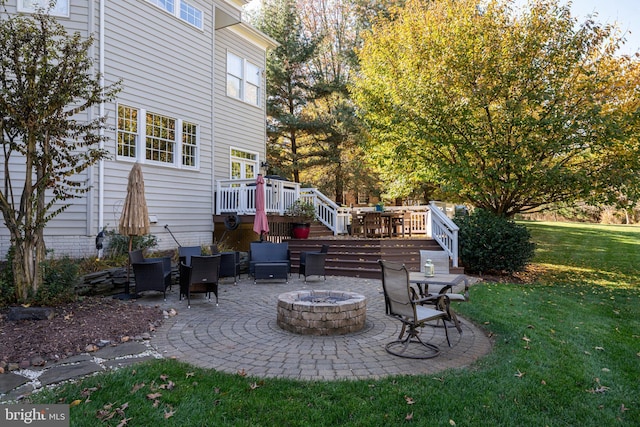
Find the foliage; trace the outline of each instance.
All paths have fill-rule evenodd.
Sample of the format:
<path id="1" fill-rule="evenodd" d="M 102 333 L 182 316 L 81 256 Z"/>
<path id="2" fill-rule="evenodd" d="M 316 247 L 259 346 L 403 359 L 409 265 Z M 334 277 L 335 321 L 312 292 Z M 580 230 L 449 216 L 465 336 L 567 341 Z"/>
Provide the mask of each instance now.
<path id="1" fill-rule="evenodd" d="M 589 20 L 578 26 L 567 5 L 560 5 L 557 0 L 534 0 L 516 13 L 509 0 L 446 0 L 442 1 L 410 0 L 387 19 L 379 19 L 365 36 L 359 55 L 361 71 L 352 88 L 352 94 L 370 131 L 369 153 L 387 174 L 385 180 L 396 174 L 410 184 L 425 181 L 440 184 L 439 192 L 507 217 L 541 209 L 551 203 L 599 197 L 618 189 L 634 200 L 638 183 L 638 107 L 638 60 L 614 54 L 621 41 L 616 35 L 615 28 Z"/>
<path id="2" fill-rule="evenodd" d="M 8 306 L 16 301 L 16 297 L 13 277 L 12 262 L 14 251 L 13 247 L 10 247 L 6 256 L 6 262 L 0 263 L 0 306 Z"/>
<path id="3" fill-rule="evenodd" d="M 88 119 L 87 111 L 104 101 L 113 100 L 119 89 L 119 83 L 106 87 L 100 85 L 100 76 L 93 76 L 93 60 L 90 51 L 94 37 L 84 38 L 79 32 L 71 33 L 53 17 L 40 13 L 25 15 L 8 13 L 5 9 L 0 20 L 0 139 L 3 149 L 4 186 L 0 191 L 0 210 L 11 237 L 11 242 L 15 249 L 12 268 L 17 300 L 24 301 L 30 295 L 36 295 L 42 278 L 38 267 L 45 258 L 44 228 L 49 221 L 68 207 L 71 199 L 82 196 L 90 189 L 86 169 L 108 155 L 105 150 L 98 148 L 100 142 L 107 138 L 98 131 L 104 127 L 104 117 Z"/>
<path id="4" fill-rule="evenodd" d="M 504 217 L 497 216 L 491 212 L 481 209 L 476 209 L 469 215 L 456 216 L 455 221 L 459 228 L 459 238 L 460 256 L 466 272 L 475 273 L 511 273 L 523 271 L 533 257 L 535 245 L 531 241 L 531 237 L 527 228 Z"/>
<path id="5" fill-rule="evenodd" d="M 258 378 L 195 367 L 175 360 L 163 359 L 93 376 L 32 395 L 29 399 L 36 402 L 69 404 L 73 426 L 93 426 L 100 422 L 97 417 L 113 414 L 112 426 L 130 418 L 129 424 L 139 422 L 186 426 L 214 425 L 219 426 L 275 425 L 298 426 L 323 425 L 359 426 L 412 424 L 429 426 L 458 425 L 483 426 L 574 425 L 599 427 L 605 425 L 640 425 L 640 414 L 636 402 L 640 401 L 640 390 L 637 386 L 638 347 L 640 278 L 637 274 L 640 252 L 636 250 L 640 229 L 635 227 L 550 223 L 526 223 L 538 247 L 534 262 L 535 269 L 541 272 L 537 280 L 527 284 L 482 282 L 470 288 L 470 302 L 456 305 L 455 310 L 467 321 L 483 326 L 494 341 L 493 351 L 470 367 L 424 375 L 391 376 L 378 379 L 339 381 L 300 381 L 278 378 Z"/>
<path id="6" fill-rule="evenodd" d="M 33 304 L 44 306 L 55 306 L 74 301 L 77 297 L 75 289 L 78 279 L 79 268 L 77 262 L 68 257 L 64 257 L 59 259 L 47 259 L 41 265 L 43 272 L 43 282 L 32 300 Z"/>
<path id="7" fill-rule="evenodd" d="M 115 230 L 105 230 L 106 249 L 105 252 L 109 258 L 115 258 L 123 256 L 127 258 L 131 246 L 131 250 L 146 249 L 152 248 L 157 246 L 157 237 L 151 234 L 142 236 L 125 236 L 120 234 Z"/>
<path id="8" fill-rule="evenodd" d="M 300 221 L 305 223 L 313 221 L 316 219 L 316 211 L 314 205 L 302 199 L 298 199 L 288 207 L 286 211 L 286 215 L 293 217 Z"/>
<path id="9" fill-rule="evenodd" d="M 303 110 L 312 95 L 312 82 L 307 64 L 316 51 L 319 35 L 309 35 L 304 32 L 294 0 L 273 0 L 263 3 L 261 15 L 256 18 L 255 24 L 257 28 L 277 41 L 279 46 L 268 51 L 266 77 L 268 144 L 280 148 L 278 157 L 269 156 L 269 164 L 284 176 L 292 176 L 295 182 L 300 182 L 299 138 L 316 125 L 313 121 L 304 116 Z"/>

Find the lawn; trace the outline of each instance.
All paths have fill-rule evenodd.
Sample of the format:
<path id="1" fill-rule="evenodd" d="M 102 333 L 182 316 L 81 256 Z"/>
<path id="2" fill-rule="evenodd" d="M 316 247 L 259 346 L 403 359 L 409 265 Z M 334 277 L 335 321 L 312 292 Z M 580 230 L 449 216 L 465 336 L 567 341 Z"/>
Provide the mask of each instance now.
<path id="1" fill-rule="evenodd" d="M 537 245 L 533 268 L 540 273 L 535 283 L 521 284 L 484 282 L 471 288 L 471 303 L 457 305 L 459 313 L 486 329 L 496 342 L 493 352 L 469 368 L 447 371 L 435 376 L 407 376 L 368 381 L 311 382 L 253 378 L 201 369 L 172 360 L 161 360 L 89 378 L 77 384 L 67 384 L 34 396 L 39 403 L 71 403 L 71 426 L 122 425 L 148 426 L 153 424 L 184 426 L 373 426 L 402 425 L 439 426 L 585 426 L 640 425 L 640 285 L 635 266 L 640 265 L 640 227 L 552 223 L 526 223 Z"/>

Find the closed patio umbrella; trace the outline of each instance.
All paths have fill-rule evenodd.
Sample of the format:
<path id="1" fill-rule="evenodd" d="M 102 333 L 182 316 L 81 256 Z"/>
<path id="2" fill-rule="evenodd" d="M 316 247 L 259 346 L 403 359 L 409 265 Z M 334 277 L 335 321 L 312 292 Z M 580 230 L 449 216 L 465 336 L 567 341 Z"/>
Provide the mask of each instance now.
<path id="1" fill-rule="evenodd" d="M 119 223 L 119 234 L 129 237 L 129 253 L 132 249 L 132 240 L 133 236 L 142 236 L 150 233 L 150 228 L 149 218 L 145 195 L 144 181 L 141 167 L 139 163 L 135 163 L 132 168 L 129 174 L 127 189 L 127 193 Z M 127 271 L 127 279 L 124 298 L 130 297 L 129 292 L 129 261 Z"/>
<path id="2" fill-rule="evenodd" d="M 269 227 L 265 207 L 265 198 L 264 179 L 261 173 L 257 178 L 256 184 L 255 203 L 256 210 L 255 214 L 253 230 L 260 235 L 260 240 L 262 241 L 265 234 L 269 233 Z"/>

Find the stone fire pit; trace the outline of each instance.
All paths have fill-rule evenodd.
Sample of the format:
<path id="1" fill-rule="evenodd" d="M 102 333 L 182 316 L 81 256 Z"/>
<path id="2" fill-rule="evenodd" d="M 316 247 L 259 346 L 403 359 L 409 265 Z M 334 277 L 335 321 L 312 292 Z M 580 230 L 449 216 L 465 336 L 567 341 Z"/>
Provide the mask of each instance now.
<path id="1" fill-rule="evenodd" d="M 366 297 L 360 294 L 342 291 L 320 290 L 300 290 L 280 294 L 278 298 L 277 313 L 277 325 L 283 329 L 292 332 L 305 335 L 340 335 L 358 331 L 364 327 L 366 319 Z"/>

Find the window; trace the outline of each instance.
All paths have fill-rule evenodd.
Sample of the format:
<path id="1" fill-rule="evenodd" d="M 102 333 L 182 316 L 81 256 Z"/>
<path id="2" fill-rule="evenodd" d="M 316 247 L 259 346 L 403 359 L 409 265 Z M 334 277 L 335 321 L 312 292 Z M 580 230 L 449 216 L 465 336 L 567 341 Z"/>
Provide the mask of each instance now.
<path id="1" fill-rule="evenodd" d="M 196 167 L 197 143 L 197 125 L 187 122 L 183 122 L 182 131 L 182 165 L 190 167 Z"/>
<path id="2" fill-rule="evenodd" d="M 255 172 L 258 168 L 257 160 L 258 158 L 257 154 L 231 148 L 231 179 L 253 179 L 257 177 Z"/>
<path id="3" fill-rule="evenodd" d="M 125 157 L 136 158 L 136 147 L 138 128 L 138 109 L 121 105 L 118 106 L 117 133 L 117 152 L 118 156 Z"/>
<path id="4" fill-rule="evenodd" d="M 199 126 L 194 123 L 123 105 L 119 105 L 117 123 L 117 158 L 155 162 L 169 166 L 188 168 L 197 168 L 199 159 Z M 145 141 L 144 146 L 139 146 L 138 141 Z"/>
<path id="5" fill-rule="evenodd" d="M 227 55 L 227 95 L 244 101 L 251 104 L 259 106 L 261 99 L 261 93 L 262 71 L 258 66 L 238 56 L 228 52 Z"/>
<path id="6" fill-rule="evenodd" d="M 197 28 L 202 29 L 203 27 L 203 12 L 189 3 L 183 0 L 148 0 L 149 2 L 171 14 L 192 25 Z M 176 2 L 178 6 L 176 9 Z"/>
<path id="7" fill-rule="evenodd" d="M 51 15 L 58 16 L 62 16 L 69 17 L 69 0 L 57 0 L 55 5 L 50 9 L 49 8 L 50 0 L 18 0 L 17 6 L 19 12 L 24 12 L 33 13 L 40 9 L 44 10 L 48 10 Z"/>
<path id="8" fill-rule="evenodd" d="M 154 161 L 173 164 L 174 163 L 175 133 L 175 119 L 152 113 L 147 113 L 146 118 L 146 159 Z"/>

